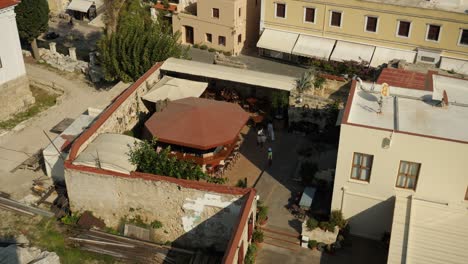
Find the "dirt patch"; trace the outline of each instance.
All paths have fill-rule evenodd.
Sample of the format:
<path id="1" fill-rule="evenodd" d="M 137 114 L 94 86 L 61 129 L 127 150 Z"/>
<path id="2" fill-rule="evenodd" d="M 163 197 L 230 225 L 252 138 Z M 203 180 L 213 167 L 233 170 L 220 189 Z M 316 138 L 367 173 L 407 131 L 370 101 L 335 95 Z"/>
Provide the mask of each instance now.
<path id="1" fill-rule="evenodd" d="M 5 121 L 0 122 L 0 129 L 11 129 L 20 123 L 34 116 L 50 107 L 54 106 L 56 103 L 58 95 L 50 93 L 46 91 L 35 86 L 31 85 L 30 89 L 35 99 L 35 103 L 25 111 L 16 114 L 11 118 Z"/>

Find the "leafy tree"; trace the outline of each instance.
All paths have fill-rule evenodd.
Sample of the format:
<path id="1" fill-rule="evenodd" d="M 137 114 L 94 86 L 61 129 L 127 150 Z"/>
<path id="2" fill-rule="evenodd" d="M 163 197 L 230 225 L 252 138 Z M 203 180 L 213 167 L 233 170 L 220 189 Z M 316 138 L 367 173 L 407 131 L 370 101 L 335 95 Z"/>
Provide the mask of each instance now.
<path id="1" fill-rule="evenodd" d="M 22 0 L 15 8 L 16 17 L 19 35 L 22 40 L 27 42 L 31 44 L 33 52 L 34 57 L 38 60 L 39 56 L 36 39 L 40 34 L 48 30 L 48 20 L 49 8 L 47 0 Z"/>
<path id="2" fill-rule="evenodd" d="M 131 149 L 129 153 L 131 163 L 137 166 L 137 171 L 165 176 L 169 176 L 182 179 L 197 180 L 206 179 L 209 177 L 204 173 L 203 173 L 200 166 L 192 162 L 178 159 L 170 154 L 171 151 L 169 147 L 156 152 L 156 140 L 150 141 L 142 141 L 134 145 Z"/>
<path id="3" fill-rule="evenodd" d="M 106 80 L 111 81 L 118 79 L 127 82 L 136 80 L 148 70 L 154 63 L 162 61 L 170 57 L 187 58 L 188 47 L 183 46 L 177 41 L 180 37 L 180 32 L 172 33 L 172 29 L 167 22 L 160 19 L 154 22 L 151 19 L 148 10 L 141 6 L 139 0 L 129 0 L 120 11 L 118 24 L 115 32 L 107 32 L 98 43 L 98 47 L 100 52 L 100 59 Z"/>

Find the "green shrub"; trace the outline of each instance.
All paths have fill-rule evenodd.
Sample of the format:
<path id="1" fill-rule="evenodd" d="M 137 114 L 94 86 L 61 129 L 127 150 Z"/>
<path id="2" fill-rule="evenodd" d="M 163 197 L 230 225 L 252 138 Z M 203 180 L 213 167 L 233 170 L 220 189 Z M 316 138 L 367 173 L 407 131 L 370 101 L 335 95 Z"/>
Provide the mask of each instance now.
<path id="1" fill-rule="evenodd" d="M 312 230 L 313 230 L 318 227 L 318 222 L 317 220 L 313 218 L 309 218 L 306 223 L 307 228 L 311 231 Z"/>
<path id="2" fill-rule="evenodd" d="M 161 222 L 157 220 L 156 220 L 152 222 L 151 222 L 150 226 L 154 229 L 158 229 L 162 227 L 163 226 L 162 222 Z"/>
<path id="3" fill-rule="evenodd" d="M 119 232 L 117 230 L 110 227 L 107 227 L 103 230 L 106 232 L 110 234 L 117 235 L 119 235 Z"/>
<path id="4" fill-rule="evenodd" d="M 309 248 L 312 249 L 316 248 L 316 247 L 318 243 L 316 240 L 309 240 L 308 245 Z"/>
<path id="5" fill-rule="evenodd" d="M 257 252 L 257 248 L 255 244 L 250 244 L 252 245 L 249 245 L 245 258 L 245 264 L 254 264 L 255 262 L 255 257 Z"/>
<path id="6" fill-rule="evenodd" d="M 134 132 L 131 130 L 126 130 L 128 131 L 124 131 L 123 134 L 131 137 L 135 137 Z"/>
<path id="7" fill-rule="evenodd" d="M 209 48 L 208 51 L 211 52 L 215 52 L 217 50 L 213 48 Z"/>
<path id="8" fill-rule="evenodd" d="M 60 219 L 63 224 L 68 225 L 76 225 L 80 217 L 80 214 L 76 213 L 73 214 L 64 216 Z"/>
<path id="9" fill-rule="evenodd" d="M 204 44 L 200 46 L 200 49 L 203 50 L 207 50 L 208 49 L 207 45 Z"/>
<path id="10" fill-rule="evenodd" d="M 321 89 L 326 80 L 325 78 L 321 76 L 317 76 L 314 81 L 314 85 L 315 89 Z"/>
<path id="11" fill-rule="evenodd" d="M 264 205 L 260 202 L 257 205 L 258 212 L 257 215 L 257 221 L 260 223 L 266 221 L 268 217 L 268 207 Z"/>
<path id="12" fill-rule="evenodd" d="M 146 224 L 143 220 L 140 215 L 137 215 L 133 217 L 128 220 L 128 224 L 129 223 L 142 228 L 148 228 L 148 224 Z"/>
<path id="13" fill-rule="evenodd" d="M 199 48 L 199 44 L 193 44 L 193 48 Z"/>
<path id="14" fill-rule="evenodd" d="M 228 51 L 226 52 L 227 51 L 223 51 L 223 54 L 226 56 L 232 56 L 232 53 Z"/>
<path id="15" fill-rule="evenodd" d="M 325 230 L 327 230 L 328 226 L 328 222 L 324 221 L 319 222 L 319 225 L 318 225 L 320 229 Z"/>
<path id="16" fill-rule="evenodd" d="M 330 221 L 328 222 L 334 226 L 338 226 L 339 228 L 343 228 L 346 226 L 346 222 L 347 222 L 344 218 L 341 211 L 337 210 L 335 210 L 331 212 L 330 217 Z"/>
<path id="17" fill-rule="evenodd" d="M 264 240 L 264 235 L 263 231 L 259 230 L 260 229 L 255 229 L 252 235 L 252 241 L 255 243 L 262 243 Z"/>
<path id="18" fill-rule="evenodd" d="M 236 185 L 236 187 L 245 188 L 247 187 L 247 178 L 243 179 L 245 180 L 239 179 Z"/>

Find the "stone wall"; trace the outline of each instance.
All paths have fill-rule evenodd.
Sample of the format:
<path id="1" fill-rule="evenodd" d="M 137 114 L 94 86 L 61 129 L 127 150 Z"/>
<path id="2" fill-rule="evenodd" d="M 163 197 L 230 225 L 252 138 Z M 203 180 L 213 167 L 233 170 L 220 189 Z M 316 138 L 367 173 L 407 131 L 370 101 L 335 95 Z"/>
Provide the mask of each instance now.
<path id="1" fill-rule="evenodd" d="M 147 76 L 140 77 L 145 80 L 138 85 L 138 81 L 130 86 L 129 90 L 134 84 L 139 86 L 130 94 L 128 98 L 123 101 L 116 109 L 92 135 L 81 145 L 77 155 L 91 142 L 100 134 L 107 133 L 116 133 L 120 134 L 128 130 L 130 130 L 149 113 L 148 109 L 143 102 L 141 98 L 148 91 L 159 81 L 160 73 L 159 69 Z M 105 113 L 106 109 L 102 112 Z"/>
<path id="2" fill-rule="evenodd" d="M 70 201 L 71 211 L 76 212 L 90 211 L 97 217 L 103 219 L 106 225 L 117 228 L 121 219 L 129 219 L 138 215 L 147 223 L 157 220 L 162 222 L 163 227 L 156 230 L 153 234 L 152 240 L 160 242 L 170 241 L 179 246 L 191 248 L 213 248 L 219 251 L 225 251 L 239 218 L 241 210 L 246 198 L 241 195 L 225 194 L 188 188 L 173 182 L 158 180 L 147 180 L 136 178 L 126 178 L 117 176 L 105 175 L 92 172 L 67 169 L 65 173 L 68 194 Z"/>
<path id="3" fill-rule="evenodd" d="M 29 106 L 35 102 L 35 99 L 32 94 L 29 88 L 29 84 L 28 77 L 24 75 L 20 77 L 0 85 L 0 104 L 2 105 L 0 113 L 0 121 L 6 120 L 12 117 L 15 113 L 26 110 L 28 106 Z"/>

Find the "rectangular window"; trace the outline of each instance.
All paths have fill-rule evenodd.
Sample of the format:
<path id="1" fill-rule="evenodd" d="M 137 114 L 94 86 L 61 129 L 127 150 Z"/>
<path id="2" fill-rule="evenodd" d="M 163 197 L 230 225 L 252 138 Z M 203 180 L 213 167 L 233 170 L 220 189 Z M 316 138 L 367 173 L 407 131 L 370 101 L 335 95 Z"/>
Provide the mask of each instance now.
<path id="1" fill-rule="evenodd" d="M 358 180 L 365 181 L 369 182 L 372 167 L 373 159 L 373 155 L 364 154 L 360 153 L 354 153 L 352 166 L 351 177 L 353 179 Z"/>
<path id="2" fill-rule="evenodd" d="M 315 23 L 315 8 L 311 8 L 307 7 L 305 8 L 304 9 L 304 22 L 313 23 Z"/>
<path id="3" fill-rule="evenodd" d="M 367 16 L 366 19 L 366 31 L 369 32 L 377 32 L 378 17 Z"/>
<path id="4" fill-rule="evenodd" d="M 342 18 L 342 14 L 341 12 L 333 11 L 331 13 L 331 18 L 330 25 L 336 27 L 341 27 Z"/>
<path id="5" fill-rule="evenodd" d="M 439 38 L 441 27 L 437 25 L 428 25 L 426 40 L 435 41 L 439 41 Z"/>
<path id="6" fill-rule="evenodd" d="M 467 200 L 468 202 L 468 187 L 467 187 L 465 195 L 465 200 Z"/>
<path id="7" fill-rule="evenodd" d="M 397 35 L 401 37 L 409 37 L 410 33 L 411 22 L 405 21 L 399 21 Z"/>
<path id="8" fill-rule="evenodd" d="M 219 9 L 217 8 L 212 8 L 212 17 L 215 18 L 219 18 Z"/>
<path id="9" fill-rule="evenodd" d="M 283 18 L 287 17 L 286 16 L 286 4 L 282 3 L 275 3 L 276 15 L 276 17 Z"/>
<path id="10" fill-rule="evenodd" d="M 219 36 L 218 39 L 218 44 L 222 46 L 225 46 L 226 44 L 226 38 L 223 36 Z"/>
<path id="11" fill-rule="evenodd" d="M 461 29 L 459 40 L 459 45 L 468 45 L 468 29 Z"/>
<path id="12" fill-rule="evenodd" d="M 401 161 L 400 164 L 397 180 L 396 185 L 396 187 L 415 190 L 416 188 L 417 183 L 421 164 L 419 163 L 409 162 L 405 161 Z"/>
<path id="13" fill-rule="evenodd" d="M 238 43 L 241 43 L 242 41 L 242 36 L 240 33 L 238 36 Z"/>
<path id="14" fill-rule="evenodd" d="M 212 43 L 212 34 L 208 33 L 206 35 L 206 41 Z"/>
<path id="15" fill-rule="evenodd" d="M 241 8 L 239 8 L 238 11 L 238 16 L 241 17 Z"/>
<path id="16" fill-rule="evenodd" d="M 0 68 L 2 68 L 3 67 L 1 57 L 0 60 Z"/>

